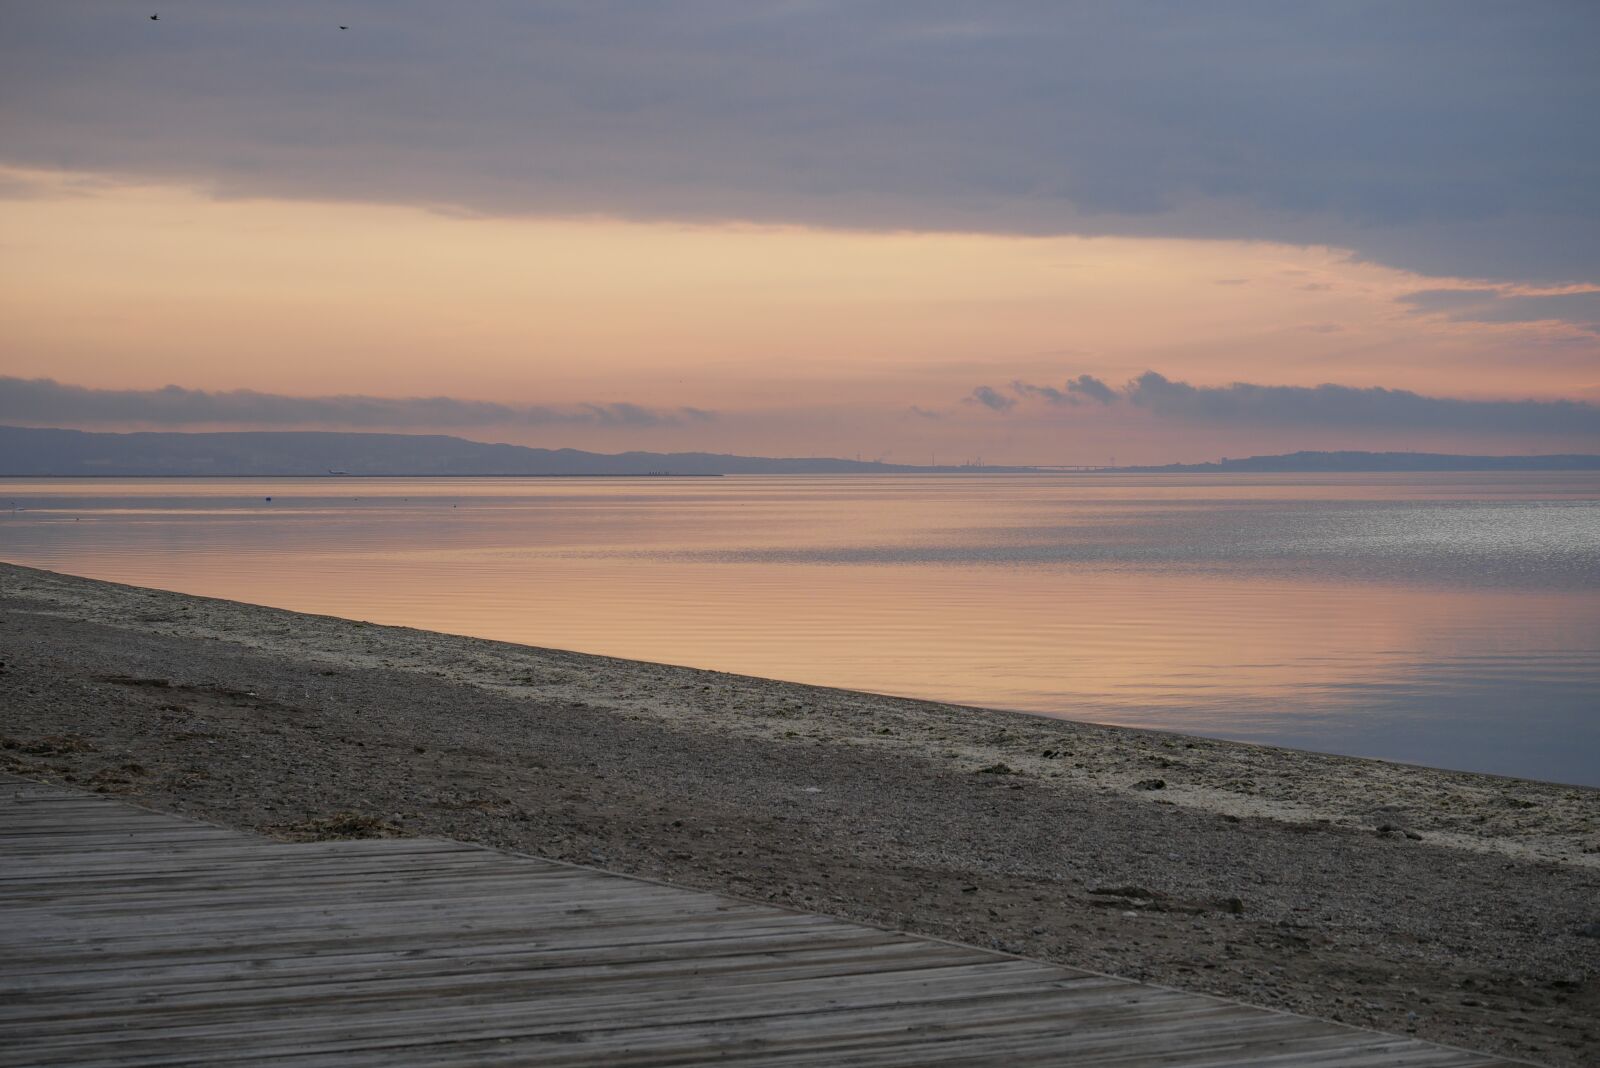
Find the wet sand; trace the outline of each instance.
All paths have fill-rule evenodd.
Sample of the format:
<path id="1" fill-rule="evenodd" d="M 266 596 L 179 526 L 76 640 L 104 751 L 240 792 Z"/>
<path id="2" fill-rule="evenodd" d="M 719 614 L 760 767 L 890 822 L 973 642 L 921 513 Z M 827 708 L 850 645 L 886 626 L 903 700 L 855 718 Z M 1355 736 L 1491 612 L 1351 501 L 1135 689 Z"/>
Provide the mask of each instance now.
<path id="1" fill-rule="evenodd" d="M 1600 791 L 1034 717 L 506 644 L 165 593 L 0 564 L 0 767 L 274 835 L 415 834 L 458 838 L 798 907 L 1549 1064 L 1600 1063 Z"/>

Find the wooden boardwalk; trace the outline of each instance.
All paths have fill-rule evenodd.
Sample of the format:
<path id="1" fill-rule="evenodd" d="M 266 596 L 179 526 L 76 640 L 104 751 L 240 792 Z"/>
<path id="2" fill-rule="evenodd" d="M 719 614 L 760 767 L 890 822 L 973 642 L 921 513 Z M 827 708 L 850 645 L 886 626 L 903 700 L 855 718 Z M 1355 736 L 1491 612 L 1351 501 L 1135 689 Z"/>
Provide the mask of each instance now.
<path id="1" fill-rule="evenodd" d="M 829 1065 L 1307 1066 L 1475 1068 L 1512 1062 L 1013 957 L 453 842 L 411 839 L 286 843 L 141 809 L 102 797 L 0 776 L 0 1065 L 589 1066 L 722 1064 Z"/>

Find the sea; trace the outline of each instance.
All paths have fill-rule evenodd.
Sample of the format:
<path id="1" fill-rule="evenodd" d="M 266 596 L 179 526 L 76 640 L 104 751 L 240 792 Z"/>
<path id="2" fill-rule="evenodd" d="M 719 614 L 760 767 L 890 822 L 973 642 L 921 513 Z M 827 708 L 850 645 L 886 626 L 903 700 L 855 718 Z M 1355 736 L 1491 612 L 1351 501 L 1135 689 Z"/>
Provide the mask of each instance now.
<path id="1" fill-rule="evenodd" d="M 1037 714 L 1592 786 L 1600 785 L 1600 473 L 1415 474 L 997 474 L 592 478 L 0 479 L 0 560 L 118 582 L 492 639 Z"/>

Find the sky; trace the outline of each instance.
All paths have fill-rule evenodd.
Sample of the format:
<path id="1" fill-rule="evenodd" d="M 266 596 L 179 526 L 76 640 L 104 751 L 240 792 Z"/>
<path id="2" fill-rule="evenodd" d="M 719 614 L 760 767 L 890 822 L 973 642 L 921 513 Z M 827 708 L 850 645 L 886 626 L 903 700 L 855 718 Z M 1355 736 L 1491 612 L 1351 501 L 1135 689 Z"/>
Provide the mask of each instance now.
<path id="1" fill-rule="evenodd" d="M 1600 125 L 1600 6 L 1584 2 L 1239 3 L 807 2 L 280 2 L 0 3 L 0 422 L 109 430 L 337 429 L 433 432 L 551 447 L 856 456 L 910 463 L 1143 463 L 1307 449 L 1371 448 L 1487 453 L 1600 451 Z"/>

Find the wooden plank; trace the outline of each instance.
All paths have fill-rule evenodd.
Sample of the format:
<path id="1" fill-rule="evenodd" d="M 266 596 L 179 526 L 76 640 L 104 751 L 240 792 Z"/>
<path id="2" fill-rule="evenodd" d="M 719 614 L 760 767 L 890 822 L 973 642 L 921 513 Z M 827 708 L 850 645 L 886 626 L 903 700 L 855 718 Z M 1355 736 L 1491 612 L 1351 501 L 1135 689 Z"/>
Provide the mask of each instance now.
<path id="1" fill-rule="evenodd" d="M 226 878 L 229 871 L 254 871 L 267 872 L 312 858 L 350 858 L 351 862 L 368 858 L 429 856 L 443 862 L 452 856 L 487 862 L 496 855 L 475 847 L 424 839 L 356 840 L 304 843 L 277 843 L 242 836 L 237 844 L 223 842 L 207 843 L 169 851 L 151 846 L 121 850 L 98 850 L 91 853 L 66 853 L 30 859 L 27 867 L 9 866 L 0 877 L 0 882 L 26 883 L 29 871 L 43 878 L 53 873 L 82 873 L 86 875 L 148 872 L 203 872 Z M 543 870 L 537 861 L 529 870 Z"/>
<path id="2" fill-rule="evenodd" d="M 261 1020 L 243 1029 L 233 1023 L 209 1027 L 199 1022 L 166 1026 L 146 1032 L 117 1031 L 118 1053 L 131 1064 L 161 1063 L 176 1042 L 195 1058 L 222 1065 L 254 1054 L 265 1045 L 300 1052 L 332 1053 L 375 1048 L 401 1049 L 448 1034 L 456 1041 L 532 1040 L 565 1044 L 575 1027 L 586 1032 L 585 1051 L 602 1055 L 638 1044 L 642 1034 L 697 1036 L 702 1045 L 708 1032 L 818 1034 L 892 1016 L 888 1027 L 957 1026 L 968 1020 L 1052 1005 L 1055 992 L 1017 977 L 1012 984 L 980 994 L 963 989 L 958 976 L 930 990 L 896 999 L 891 985 L 836 998 L 836 1006 L 766 1000 L 729 994 L 710 999 L 695 992 L 679 997 L 667 992 L 642 1004 L 638 998 L 474 1004 L 470 1011 L 364 1008 L 357 1014 L 301 1019 L 291 1016 Z M 78 1031 L 35 1041 L 25 1032 L 14 1033 L 11 1049 L 25 1051 L 40 1064 L 71 1063 L 105 1039 Z"/>
<path id="3" fill-rule="evenodd" d="M 464 966 L 481 968 L 556 967 L 579 965 L 610 966 L 667 961 L 718 961 L 729 956 L 771 956 L 794 952 L 829 952 L 847 949 L 874 950 L 903 944 L 897 936 L 869 929 L 818 932 L 811 930 L 689 941 L 647 941 L 554 948 L 529 946 L 526 942 L 478 943 L 456 940 L 447 945 L 363 953 L 300 954 L 225 960 L 186 961 L 174 955 L 155 958 L 141 964 L 99 960 L 51 970 L 36 968 L 0 979 L 0 997 L 8 990 L 64 997 L 109 987 L 117 990 L 133 983 L 149 991 L 184 983 L 228 983 L 313 977 L 334 981 L 340 977 L 370 974 L 402 974 L 413 969 L 420 974 Z M 942 944 L 913 941 L 911 945 L 930 954 L 944 948 Z"/>
<path id="4" fill-rule="evenodd" d="M 344 1006 L 380 1001 L 390 1009 L 410 1001 L 428 1007 L 458 1005 L 487 995 L 493 1001 L 569 996 L 577 992 L 592 997 L 603 991 L 607 997 L 646 995 L 668 983 L 677 991 L 724 986 L 734 977 L 742 994 L 753 996 L 758 987 L 832 978 L 850 980 L 882 974 L 898 980 L 919 971 L 931 975 L 971 961 L 950 948 L 940 953 L 909 944 L 889 944 L 870 952 L 854 946 L 846 950 L 795 952 L 777 956 L 742 954 L 713 958 L 631 961 L 627 966 L 587 963 L 552 967 L 540 961 L 513 960 L 488 969 L 467 960 L 450 969 L 389 969 L 373 974 L 340 974 L 335 980 L 322 975 L 235 982 L 222 989 L 214 984 L 153 986 L 143 983 L 79 994 L 66 1002 L 55 991 L 15 993 L 0 1010 L 0 1021 L 26 1024 L 30 1034 L 71 1021 L 89 1020 L 103 1026 L 138 1026 L 148 1010 L 180 1005 L 184 1013 L 305 1005 L 314 1011 L 331 1002 Z"/>
<path id="5" fill-rule="evenodd" d="M 677 947 L 645 953 L 634 947 L 617 947 L 610 953 L 587 949 L 562 953 L 529 951 L 484 955 L 416 958 L 393 954 L 362 964 L 342 959 L 333 973 L 326 959 L 294 959 L 289 967 L 232 969 L 196 968 L 90 974 L 66 973 L 49 982 L 28 978 L 0 983 L 0 1017 L 47 1019 L 85 1007 L 203 998 L 229 1003 L 263 996 L 290 997 L 311 987 L 324 996 L 404 984 L 406 995 L 440 984 L 516 981 L 534 973 L 585 982 L 650 977 L 655 981 L 674 975 L 707 976 L 741 971 L 746 982 L 770 982 L 797 969 L 827 968 L 826 973 L 898 967 L 939 967 L 965 958 L 959 949 L 899 940 L 866 944 L 860 939 L 779 943 L 742 939 L 690 954 Z"/>
<path id="6" fill-rule="evenodd" d="M 444 891 L 453 890 L 452 906 L 487 901 L 508 907 L 599 908 L 616 901 L 639 900 L 641 895 L 629 888 L 583 880 L 540 879 L 535 873 L 463 868 L 423 873 L 412 879 L 403 870 L 371 871 L 356 879 L 344 871 L 252 886 L 186 886 L 181 888 L 120 885 L 109 895 L 102 887 L 31 889 L 23 895 L 12 891 L 16 904 L 10 911 L 23 923 L 32 915 L 68 915 L 82 922 L 129 913 L 150 917 L 195 910 L 224 914 L 239 911 L 259 913 L 288 904 L 300 909 L 334 908 L 355 903 L 368 906 L 438 905 Z M 654 896 L 653 900 L 683 908 L 703 903 L 703 896 Z"/>
<path id="7" fill-rule="evenodd" d="M 418 952 L 443 945 L 457 945 L 474 941 L 503 942 L 518 938 L 542 948 L 607 948 L 622 942 L 629 944 L 698 945 L 707 942 L 785 934 L 804 934 L 831 929 L 803 916 L 772 918 L 757 924 L 653 924 L 594 931 L 578 925 L 569 930 L 543 931 L 533 940 L 525 924 L 482 925 L 474 928 L 436 929 L 408 937 L 394 932 L 254 932 L 234 938 L 189 942 L 178 939 L 148 940 L 118 947 L 117 953 L 104 952 L 98 946 L 55 942 L 49 951 L 27 956 L 8 954 L 18 966 L 38 970 L 62 964 L 73 969 L 111 961 L 129 966 L 148 959 L 202 961 L 249 960 L 267 956 L 290 954 L 329 956 L 364 950 L 395 950 L 399 947 Z"/>
<path id="8" fill-rule="evenodd" d="M 362 901 L 319 902 L 301 907 L 273 903 L 270 908 L 252 909 L 242 906 L 200 911 L 187 915 L 178 910 L 146 915 L 133 910 L 124 913 L 112 906 L 100 915 L 72 917 L 55 913 L 54 919 L 68 921 L 56 936 L 37 935 L 19 924 L 43 919 L 33 910 L 20 910 L 15 915 L 19 923 L 0 935 L 0 950 L 19 944 L 47 948 L 60 941 L 75 943 L 90 937 L 107 950 L 128 941 L 167 937 L 187 940 L 257 933 L 294 932 L 313 916 L 318 927 L 329 931 L 371 936 L 388 932 L 394 937 L 408 938 L 419 929 L 471 929 L 485 925 L 519 928 L 528 933 L 577 927 L 593 930 L 616 924 L 738 923 L 775 921 L 784 914 L 759 906 L 714 900 L 645 901 L 593 909 L 567 897 L 546 903 L 530 895 L 509 900 L 467 898 L 396 903 L 385 907 L 380 918 Z"/>

